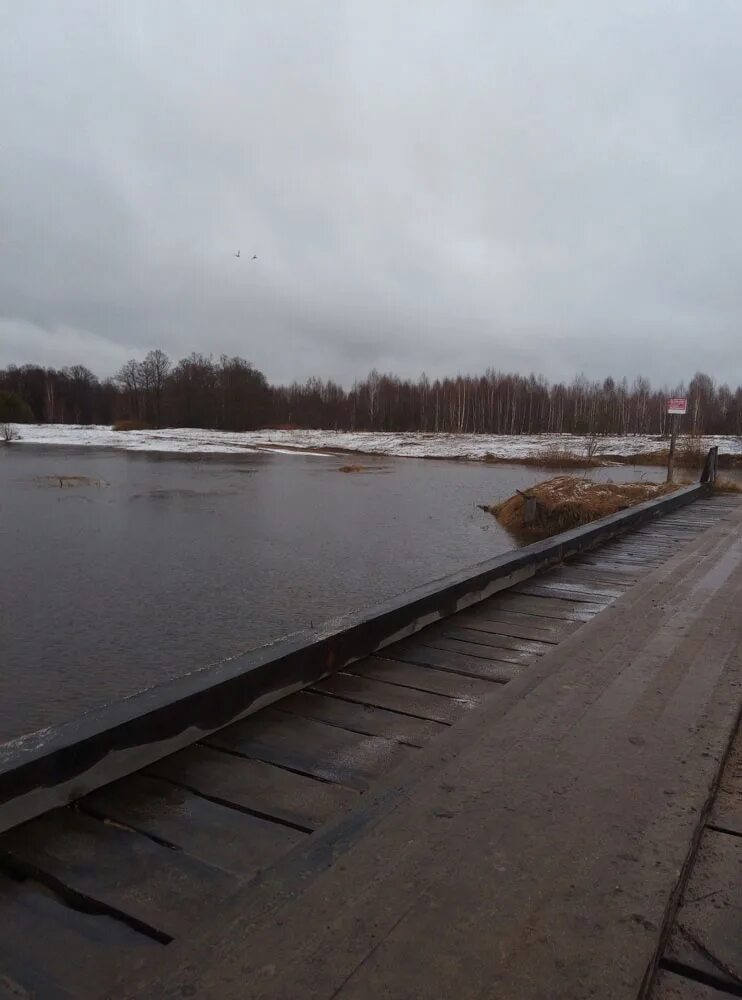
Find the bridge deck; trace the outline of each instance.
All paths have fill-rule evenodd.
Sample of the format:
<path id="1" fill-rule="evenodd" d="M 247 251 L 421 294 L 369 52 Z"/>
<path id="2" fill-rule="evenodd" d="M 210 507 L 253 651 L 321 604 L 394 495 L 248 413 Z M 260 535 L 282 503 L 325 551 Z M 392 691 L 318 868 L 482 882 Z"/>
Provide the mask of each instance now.
<path id="1" fill-rule="evenodd" d="M 565 865 L 568 840 L 586 847 L 577 819 L 569 823 L 569 839 L 555 844 L 555 795 L 572 787 L 589 762 L 583 744 L 566 747 L 545 725 L 544 703 L 556 705 L 550 724 L 568 725 L 569 709 L 598 698 L 600 726 L 588 726 L 588 734 L 613 733 L 614 743 L 587 741 L 605 769 L 592 767 L 590 794 L 599 794 L 602 826 L 627 810 L 626 781 L 642 781 L 642 767 L 677 761 L 679 725 L 689 742 L 681 790 L 675 772 L 663 771 L 667 787 L 655 788 L 653 821 L 665 824 L 669 791 L 692 803 L 709 790 L 739 694 L 725 688 L 726 710 L 714 706 L 715 732 L 702 727 L 710 756 L 691 760 L 703 709 L 709 704 L 698 668 L 699 637 L 725 655 L 707 677 L 713 695 L 727 682 L 728 642 L 740 625 L 721 618 L 729 583 L 714 571 L 740 529 L 737 497 L 709 497 L 459 613 L 139 772 L 0 836 L 0 966 L 9 995 L 95 996 L 130 990 L 133 995 L 163 996 L 184 986 L 197 995 L 348 996 L 408 995 L 447 995 L 391 988 L 382 971 L 388 964 L 366 961 L 384 928 L 404 928 L 426 862 L 455 901 L 464 928 L 483 905 L 459 877 L 461 864 L 493 881 L 481 899 L 501 883 L 497 858 L 505 834 L 528 847 L 531 812 L 540 825 L 531 866 L 553 854 L 553 866 Z M 333 934 L 338 929 L 314 892 L 326 893 L 348 917 L 342 933 L 360 927 L 358 943 L 344 942 L 323 978 L 290 932 L 272 932 L 276 908 L 286 908 L 291 928 L 308 930 L 321 910 Z M 689 844 L 687 828 L 699 815 L 678 808 L 686 824 L 665 831 L 652 903 L 656 907 Z M 488 918 L 500 929 L 487 946 L 504 964 L 485 962 L 477 976 L 512 970 L 503 957 L 518 951 L 513 899 Z M 643 743 L 629 743 L 614 722 L 639 702 L 626 688 L 633 656 L 651 665 L 656 690 L 633 678 L 646 697 L 633 734 Z M 645 945 L 637 951 L 647 966 L 658 943 L 660 919 L 648 903 L 627 926 Z M 487 787 L 487 798 L 471 811 L 484 760 L 503 762 L 505 753 L 510 765 L 493 769 L 508 788 Z M 653 730 L 670 703 L 659 694 L 668 683 L 676 694 L 689 686 L 663 742 Z M 410 837 L 421 852 L 394 891 L 365 908 L 379 876 L 388 891 L 409 855 Z M 464 976 L 477 935 L 445 968 L 423 949 L 437 975 Z M 546 992 L 501 992 L 502 996 L 588 996 L 558 989 L 559 975 L 550 964 L 551 985 Z M 417 792 L 403 799 L 416 818 L 414 827 L 389 817 L 405 787 Z M 687 971 L 689 959 L 672 940 L 665 976 Z M 382 817 L 390 831 L 383 851 L 368 830 Z M 519 715 L 534 698 L 541 706 L 530 730 Z M 678 646 L 681 608 L 688 619 L 688 647 Z M 663 656 L 683 660 L 677 676 L 662 670 Z M 440 942 L 441 926 L 428 914 L 429 942 Z M 176 972 L 200 940 L 199 962 Z M 449 903 L 440 893 L 429 901 L 440 917 Z M 433 864 L 426 850 L 446 851 L 445 863 Z M 535 957 L 520 959 L 530 969 L 541 945 L 530 935 Z M 576 956 L 564 955 L 566 985 Z M 351 976 L 354 954 L 367 972 Z M 645 822 L 651 810 L 642 784 Z M 601 696 L 612 680 L 614 701 Z M 401 948 L 409 932 L 394 930 Z M 544 895 L 531 880 L 526 891 Z M 593 918 L 581 907 L 587 930 Z M 315 927 L 307 940 L 322 938 Z M 595 665 L 604 660 L 605 679 Z"/>

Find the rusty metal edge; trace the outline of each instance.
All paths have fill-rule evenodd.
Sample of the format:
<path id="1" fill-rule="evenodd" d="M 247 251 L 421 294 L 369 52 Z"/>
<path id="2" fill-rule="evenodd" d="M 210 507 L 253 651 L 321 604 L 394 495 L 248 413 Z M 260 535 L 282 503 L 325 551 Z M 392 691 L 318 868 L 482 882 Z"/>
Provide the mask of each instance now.
<path id="1" fill-rule="evenodd" d="M 581 527 L 505 554 L 427 584 L 380 605 L 326 623 L 315 630 L 299 632 L 220 663 L 165 683 L 75 720 L 0 745 L 0 833 L 152 763 L 392 643 L 480 601 L 578 553 L 591 548 L 631 528 L 683 506 L 711 493 L 708 485 L 696 484 Z"/>

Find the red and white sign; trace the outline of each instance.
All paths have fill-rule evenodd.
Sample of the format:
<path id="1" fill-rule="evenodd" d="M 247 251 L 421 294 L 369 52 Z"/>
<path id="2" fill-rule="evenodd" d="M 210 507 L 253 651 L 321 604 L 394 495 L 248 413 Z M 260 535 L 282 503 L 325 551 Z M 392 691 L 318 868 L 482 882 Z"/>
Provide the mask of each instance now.
<path id="1" fill-rule="evenodd" d="M 678 397 L 668 399 L 667 404 L 667 414 L 675 414 L 684 415 L 687 411 L 687 398 Z"/>

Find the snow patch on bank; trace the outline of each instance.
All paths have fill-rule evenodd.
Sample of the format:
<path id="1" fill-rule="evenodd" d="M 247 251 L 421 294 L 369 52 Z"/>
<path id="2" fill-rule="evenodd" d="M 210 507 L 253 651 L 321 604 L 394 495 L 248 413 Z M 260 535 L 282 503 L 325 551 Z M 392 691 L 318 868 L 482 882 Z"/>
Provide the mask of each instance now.
<path id="1" fill-rule="evenodd" d="M 117 432 L 107 426 L 47 425 L 13 425 L 22 438 L 11 446 L 31 444 L 104 447 L 136 451 L 205 454 L 253 454 L 265 451 L 287 454 L 313 455 L 347 451 L 381 456 L 481 460 L 491 455 L 506 459 L 533 458 L 547 450 L 558 449 L 581 455 L 586 454 L 589 440 L 586 436 L 561 434 L 521 435 L 491 435 L 415 433 L 338 432 L 318 430 L 231 432 L 184 428 Z M 667 441 L 651 435 L 604 436 L 598 439 L 598 455 L 605 457 L 657 451 L 667 447 Z M 721 453 L 742 455 L 742 439 L 726 436 L 708 436 L 701 441 L 704 449 L 717 444 Z"/>

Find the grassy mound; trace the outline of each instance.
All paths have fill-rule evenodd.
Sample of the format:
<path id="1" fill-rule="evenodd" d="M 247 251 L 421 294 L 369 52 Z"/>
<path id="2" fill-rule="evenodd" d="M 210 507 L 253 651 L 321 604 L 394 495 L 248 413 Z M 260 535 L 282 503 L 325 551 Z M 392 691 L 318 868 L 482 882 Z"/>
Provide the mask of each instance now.
<path id="1" fill-rule="evenodd" d="M 542 448 L 537 454 L 516 457 L 501 456 L 491 452 L 485 454 L 484 461 L 491 464 L 511 464 L 528 465 L 548 469 L 582 469 L 602 467 L 618 464 L 618 460 L 613 455 L 608 458 L 604 458 L 598 455 L 582 455 L 565 448 L 550 447 Z"/>
<path id="2" fill-rule="evenodd" d="M 517 493 L 502 503 L 484 508 L 495 516 L 500 524 L 521 541 L 535 541 L 591 522 L 648 500 L 656 498 L 678 489 L 678 484 L 634 483 L 600 483 L 572 476 L 559 476 L 535 485 L 523 493 Z"/>

